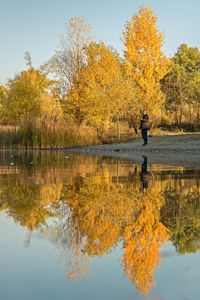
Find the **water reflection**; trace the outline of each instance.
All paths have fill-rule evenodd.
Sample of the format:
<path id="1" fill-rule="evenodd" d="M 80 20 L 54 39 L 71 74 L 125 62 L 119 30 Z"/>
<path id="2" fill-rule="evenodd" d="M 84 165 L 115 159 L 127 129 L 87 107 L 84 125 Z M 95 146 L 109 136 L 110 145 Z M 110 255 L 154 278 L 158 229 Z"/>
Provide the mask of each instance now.
<path id="1" fill-rule="evenodd" d="M 143 156 L 143 160 L 144 158 L 142 165 L 141 175 L 141 179 L 143 190 L 144 191 L 146 191 L 148 188 L 148 178 L 147 163 L 147 157 L 145 156 Z"/>
<path id="2" fill-rule="evenodd" d="M 94 256 L 102 256 L 116 248 L 120 242 L 123 246 L 123 256 L 121 261 L 125 276 L 143 293 L 148 293 L 154 284 L 154 273 L 160 262 L 159 248 L 170 239 L 179 253 L 197 252 L 200 248 L 200 201 L 199 170 L 158 166 L 154 165 L 148 166 L 148 159 L 144 155 L 141 164 L 135 164 L 109 158 L 104 158 L 97 156 L 90 156 L 55 153 L 43 153 L 18 154 L 1 153 L 0 178 L 0 210 L 6 213 L 23 227 L 27 228 L 27 234 L 24 245 L 29 246 L 31 242 L 31 233 L 37 230 L 43 238 L 48 237 L 52 243 L 56 245 L 59 252 L 61 266 L 65 268 L 67 277 L 74 280 L 81 279 L 88 270 L 90 262 Z"/>

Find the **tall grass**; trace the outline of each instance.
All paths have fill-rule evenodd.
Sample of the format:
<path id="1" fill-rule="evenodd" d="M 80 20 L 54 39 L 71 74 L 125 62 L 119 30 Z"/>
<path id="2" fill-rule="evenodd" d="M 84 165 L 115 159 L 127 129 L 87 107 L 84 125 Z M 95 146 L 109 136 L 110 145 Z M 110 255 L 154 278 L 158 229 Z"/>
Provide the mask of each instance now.
<path id="1" fill-rule="evenodd" d="M 115 123 L 111 124 L 110 130 L 106 134 L 104 133 L 100 137 L 95 128 L 85 125 L 77 126 L 73 123 L 67 124 L 45 121 L 37 120 L 39 121 L 30 121 L 25 123 L 20 126 L 0 126 L 0 149 L 59 149 L 79 147 L 83 146 L 92 145 L 103 143 L 108 143 L 117 142 L 125 140 L 132 138 L 134 134 L 132 129 L 128 128 L 127 124 L 121 124 L 120 136 Z"/>
<path id="2" fill-rule="evenodd" d="M 45 122 L 39 123 L 30 123 L 24 124 L 20 127 L 8 126 L 0 126 L 0 148 L 7 149 L 5 148 L 28 149 L 59 149 L 76 147 L 83 146 L 100 143 L 99 139 L 97 137 L 96 130 L 90 127 L 84 126 L 78 127 L 74 125 L 68 125 Z"/>
<path id="3" fill-rule="evenodd" d="M 21 139 L 19 129 L 17 126 L 12 126 L 6 125 L 8 126 L 0 126 L 0 148 L 11 148 L 15 147 L 15 146 L 20 144 Z"/>

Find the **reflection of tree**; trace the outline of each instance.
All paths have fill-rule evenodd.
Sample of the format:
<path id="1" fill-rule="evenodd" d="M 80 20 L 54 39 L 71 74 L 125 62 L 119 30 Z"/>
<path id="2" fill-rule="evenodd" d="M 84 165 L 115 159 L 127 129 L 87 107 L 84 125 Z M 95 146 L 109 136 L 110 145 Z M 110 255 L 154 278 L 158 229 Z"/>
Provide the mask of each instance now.
<path id="1" fill-rule="evenodd" d="M 147 194 L 144 194 L 141 199 L 141 208 L 139 213 L 135 220 L 131 224 L 125 228 L 124 235 L 124 253 L 123 260 L 124 270 L 130 281 L 135 283 L 138 289 L 146 294 L 154 283 L 153 274 L 160 260 L 159 253 L 159 248 L 163 243 L 167 241 L 168 237 L 168 231 L 166 227 L 160 222 L 160 208 L 164 200 L 156 193 L 151 191 Z"/>
<path id="2" fill-rule="evenodd" d="M 192 177 L 192 173 L 181 172 L 170 170 L 166 171 L 158 170 L 154 167 L 154 181 L 146 172 L 146 165 L 144 172 L 140 175 L 140 170 L 129 164 L 105 158 L 76 156 L 71 158 L 63 158 L 60 153 L 57 158 L 53 154 L 48 157 L 42 154 L 36 158 L 34 155 L 22 159 L 16 158 L 15 163 L 19 165 L 13 170 L 8 166 L 6 175 L 0 175 L 0 210 L 8 213 L 17 222 L 28 229 L 26 245 L 29 244 L 32 231 L 39 229 L 42 236 L 50 236 L 50 240 L 55 244 L 60 254 L 60 262 L 70 279 L 81 279 L 88 269 L 89 263 L 94 255 L 101 256 L 110 251 L 122 240 L 124 245 L 123 264 L 125 275 L 143 292 L 147 292 L 153 284 L 153 273 L 159 262 L 159 247 L 168 239 L 168 228 L 170 232 L 171 239 L 179 252 L 183 253 L 196 251 L 200 249 L 200 206 L 199 187 L 192 187 L 191 182 L 185 180 Z M 143 179 L 148 180 L 148 188 L 141 190 L 141 183 Z M 16 170 L 20 173 L 18 177 L 10 171 Z M 29 164 L 32 160 L 34 165 Z M 25 167 L 28 162 L 29 168 Z M 145 174 L 145 178 L 140 177 Z"/>
<path id="3" fill-rule="evenodd" d="M 156 226 L 155 205 L 151 208 L 152 202 L 148 200 L 145 205 L 141 205 L 145 194 L 140 192 L 140 178 L 139 173 L 130 173 L 132 167 L 125 172 L 120 171 L 120 165 L 117 166 L 118 173 L 116 177 L 116 172 L 115 165 L 106 164 L 101 160 L 99 165 L 95 167 L 92 165 L 92 172 L 83 165 L 83 169 L 77 163 L 77 169 L 70 165 L 73 170 L 73 174 L 70 178 L 66 177 L 64 172 L 56 173 L 58 175 L 55 180 L 55 172 L 50 167 L 50 174 L 48 174 L 48 168 L 42 170 L 41 176 L 38 169 L 36 173 L 32 172 L 32 177 L 28 178 L 25 174 L 19 178 L 12 176 L 6 179 L 1 178 L 0 182 L 1 190 L 1 204 L 21 225 L 26 227 L 31 231 L 46 223 L 47 219 L 52 216 L 57 218 L 53 225 L 46 226 L 41 228 L 43 234 L 49 234 L 51 239 L 59 250 L 60 254 L 60 262 L 67 271 L 67 276 L 71 279 L 81 279 L 88 269 L 88 265 L 93 255 L 103 255 L 117 245 L 121 237 L 125 237 L 125 243 L 126 247 L 125 251 L 126 261 L 125 261 L 127 272 L 133 267 L 133 263 L 130 259 L 130 266 L 128 266 L 128 258 L 127 253 L 130 249 L 129 231 L 132 232 L 134 224 L 138 224 L 142 222 L 141 218 L 144 218 L 140 238 L 147 239 L 146 244 L 150 243 L 151 247 L 147 257 L 152 259 L 151 256 L 155 242 L 151 246 L 147 230 L 150 226 L 154 236 L 161 228 Z M 28 244 L 30 239 L 30 233 L 27 238 L 26 244 Z M 75 175 L 80 173 L 84 175 Z M 37 176 L 35 180 L 33 176 Z M 142 268 L 140 271 L 142 276 Z M 141 288 L 139 284 L 136 285 Z"/>
<path id="4" fill-rule="evenodd" d="M 85 177 L 77 176 L 73 178 L 73 183 L 64 185 L 62 193 L 62 204 L 57 212 L 60 217 L 56 232 L 56 243 L 62 253 L 61 260 L 62 265 L 67 266 L 68 273 L 68 277 L 72 279 L 80 279 L 87 270 L 91 257 L 95 255 L 102 255 L 116 245 L 118 240 L 122 235 L 124 226 L 131 221 L 137 209 L 135 198 L 137 197 L 139 186 L 133 185 L 128 181 L 123 184 L 113 181 L 108 172 L 106 176 L 101 176 Z"/>
<path id="5" fill-rule="evenodd" d="M 59 200 L 59 191 L 62 188 L 58 185 L 49 185 L 48 187 L 44 187 L 37 183 L 33 182 L 27 178 L 18 178 L 14 176 L 9 177 L 1 178 L 0 182 L 1 190 L 1 196 L 0 205 L 3 209 L 24 227 L 31 231 L 32 231 L 40 225 L 46 223 L 46 219 L 53 216 L 52 212 L 48 204 L 52 204 L 54 201 Z"/>
<path id="6" fill-rule="evenodd" d="M 166 200 L 166 205 L 161 211 L 162 218 L 162 222 L 169 228 L 170 232 L 170 237 L 178 252 L 183 254 L 186 253 L 194 253 L 200 250 L 200 193 L 199 188 L 195 187 L 193 189 L 183 190 L 179 192 L 174 189 L 169 189 L 164 193 Z"/>
<path id="7" fill-rule="evenodd" d="M 130 221 L 136 208 L 134 203 L 135 191 L 130 188 L 124 189 L 124 185 L 120 184 L 113 184 L 108 178 L 97 176 L 95 177 L 81 178 L 77 176 L 75 183 L 67 189 L 67 203 L 70 208 L 71 212 L 69 220 L 72 230 L 83 239 L 85 240 L 84 247 L 84 251 L 91 255 L 102 255 L 113 246 L 115 246 L 123 230 L 123 226 L 129 221 Z"/>
<path id="8" fill-rule="evenodd" d="M 153 273 L 159 262 L 159 247 L 168 239 L 168 232 L 166 228 L 160 221 L 160 209 L 164 202 L 162 197 L 157 193 L 153 191 L 149 191 L 149 193 L 140 193 L 140 184 L 132 185 L 130 181 L 123 184 L 118 182 L 114 183 L 107 178 L 97 176 L 87 178 L 77 177 L 73 185 L 67 187 L 65 194 L 66 201 L 70 209 L 70 215 L 68 219 L 68 224 L 71 232 L 74 236 L 73 241 L 77 241 L 77 246 L 81 244 L 82 253 L 91 255 L 102 255 L 116 244 L 122 235 L 125 241 L 124 265 L 125 271 L 131 282 L 135 282 L 138 288 L 143 292 L 147 292 L 153 283 Z"/>
<path id="9" fill-rule="evenodd" d="M 60 216 L 59 222 L 53 227 L 48 228 L 48 234 L 50 234 L 52 242 L 56 244 L 56 248 L 58 249 L 60 258 L 59 259 L 60 265 L 66 270 L 66 274 L 69 279 L 74 280 L 78 280 L 82 279 L 85 274 L 88 270 L 89 264 L 91 259 L 88 254 L 83 251 L 83 245 L 84 241 L 79 238 L 80 237 L 74 235 L 74 234 L 68 226 L 66 226 L 66 216 Z M 66 214 L 68 209 L 66 208 Z"/>

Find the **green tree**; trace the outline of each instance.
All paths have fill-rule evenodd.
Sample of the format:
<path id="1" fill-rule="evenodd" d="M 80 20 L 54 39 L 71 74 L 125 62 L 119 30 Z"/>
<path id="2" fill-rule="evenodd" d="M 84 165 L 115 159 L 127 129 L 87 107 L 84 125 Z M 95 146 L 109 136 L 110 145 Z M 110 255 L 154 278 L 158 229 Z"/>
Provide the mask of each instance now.
<path id="1" fill-rule="evenodd" d="M 198 93 L 200 70 L 200 52 L 198 48 L 194 47 L 190 47 L 185 44 L 181 44 L 177 52 L 172 59 L 172 64 L 170 72 L 165 76 L 162 82 L 162 88 L 166 95 L 166 108 L 172 116 L 174 111 L 174 116 L 172 121 L 180 125 L 185 121 L 193 123 L 194 119 L 192 115 L 193 115 L 193 111 L 197 110 L 197 118 L 199 122 L 199 91 Z"/>

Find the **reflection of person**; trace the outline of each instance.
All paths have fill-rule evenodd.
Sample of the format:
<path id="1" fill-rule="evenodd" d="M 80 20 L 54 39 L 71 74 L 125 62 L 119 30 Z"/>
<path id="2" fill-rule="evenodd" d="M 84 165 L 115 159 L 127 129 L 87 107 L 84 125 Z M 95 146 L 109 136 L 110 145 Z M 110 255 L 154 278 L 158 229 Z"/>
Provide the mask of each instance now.
<path id="1" fill-rule="evenodd" d="M 147 163 L 147 157 L 145 156 L 143 156 L 143 160 L 144 159 L 142 164 L 141 175 L 141 179 L 143 191 L 146 191 L 148 188 L 148 178 Z"/>
<path id="2" fill-rule="evenodd" d="M 143 112 L 143 115 L 141 119 L 141 123 L 140 128 L 142 131 L 142 137 L 144 142 L 143 146 L 146 146 L 148 143 L 148 134 L 147 134 L 149 129 L 150 129 L 149 119 L 149 115 L 147 113 L 145 109 Z"/>

